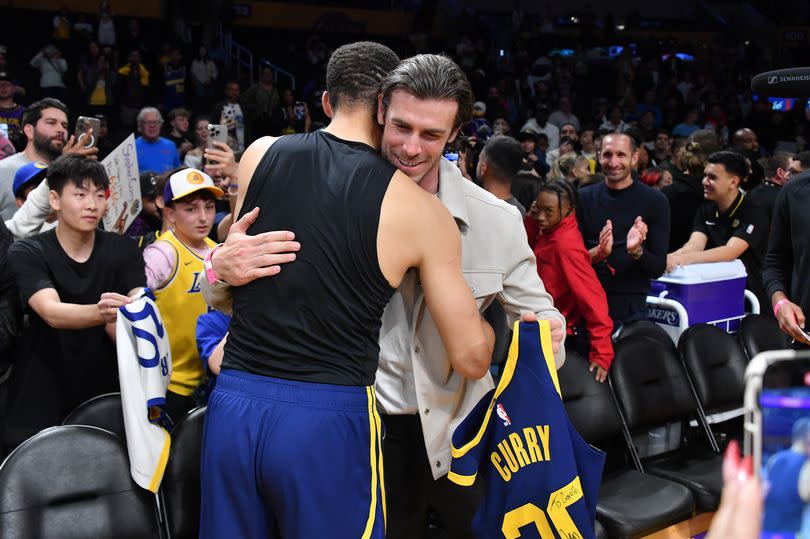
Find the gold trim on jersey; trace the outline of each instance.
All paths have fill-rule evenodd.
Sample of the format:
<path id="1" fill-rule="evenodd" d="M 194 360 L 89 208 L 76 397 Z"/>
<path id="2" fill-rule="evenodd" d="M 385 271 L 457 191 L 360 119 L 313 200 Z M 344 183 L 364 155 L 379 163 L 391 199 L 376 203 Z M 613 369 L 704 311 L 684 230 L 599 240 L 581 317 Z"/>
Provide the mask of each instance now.
<path id="1" fill-rule="evenodd" d="M 382 466 L 381 435 L 380 433 L 381 421 L 377 411 L 376 394 L 373 387 L 369 385 L 367 389 L 370 436 L 370 462 L 371 480 L 369 513 L 366 525 L 361 539 L 367 539 L 371 537 L 374 529 L 377 509 L 378 471 L 379 467 L 379 480 L 380 500 L 384 521 L 384 530 L 387 523 L 384 488 L 384 480 Z"/>
<path id="2" fill-rule="evenodd" d="M 148 490 L 154 493 L 156 493 L 159 487 L 163 477 L 169 456 L 171 443 L 171 438 L 169 433 L 164 431 L 165 435 L 164 443 L 154 472 Z"/>
<path id="3" fill-rule="evenodd" d="M 508 355 L 501 378 L 490 402 L 481 425 L 475 437 L 460 448 L 456 448 L 451 441 L 451 453 L 453 458 L 461 458 L 481 441 L 489 424 L 489 421 L 498 398 L 507 388 L 514 375 L 519 354 L 519 345 L 520 319 L 513 324 L 513 332 Z M 554 357 L 552 343 L 550 325 L 547 320 L 539 320 L 538 324 L 542 352 L 557 393 L 561 395 Z M 447 478 L 458 484 L 468 486 L 474 482 L 476 475 L 464 476 L 450 471 Z"/>

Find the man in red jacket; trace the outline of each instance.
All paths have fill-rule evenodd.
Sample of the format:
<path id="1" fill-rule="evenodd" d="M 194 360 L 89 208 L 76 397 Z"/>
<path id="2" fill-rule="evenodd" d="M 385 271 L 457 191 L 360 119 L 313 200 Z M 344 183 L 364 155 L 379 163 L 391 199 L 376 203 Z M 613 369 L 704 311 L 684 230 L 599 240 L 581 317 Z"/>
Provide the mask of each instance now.
<path id="1" fill-rule="evenodd" d="M 524 222 L 528 239 L 536 257 L 538 272 L 548 291 L 555 299 L 555 305 L 568 321 L 568 332 L 572 335 L 575 328 L 586 330 L 590 341 L 589 348 L 590 371 L 596 371 L 596 381 L 604 382 L 614 355 L 611 337 L 613 322 L 609 314 L 606 295 L 591 264 L 591 257 L 584 245 L 578 226 L 575 214 L 573 189 L 566 181 L 554 180 L 543 185 Z"/>

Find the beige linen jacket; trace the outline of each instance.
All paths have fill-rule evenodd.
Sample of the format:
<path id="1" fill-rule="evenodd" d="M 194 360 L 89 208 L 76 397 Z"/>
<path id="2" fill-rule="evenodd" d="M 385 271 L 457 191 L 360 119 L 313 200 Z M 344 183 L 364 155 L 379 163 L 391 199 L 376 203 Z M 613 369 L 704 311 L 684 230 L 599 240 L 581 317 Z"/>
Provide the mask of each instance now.
<path id="1" fill-rule="evenodd" d="M 404 402 L 403 391 L 415 391 L 427 452 L 434 478 L 438 479 L 449 471 L 452 432 L 476 404 L 494 385 L 489 373 L 479 380 L 468 380 L 453 371 L 436 326 L 426 306 L 421 288 L 417 286 L 412 319 L 408 320 L 399 289 L 394 295 L 384 311 L 380 336 L 380 360 L 375 386 L 381 411 L 397 413 Z M 454 164 L 442 158 L 440 164 L 438 197 L 455 219 L 461 232 L 463 272 L 482 312 L 494 301 L 500 302 L 507 314 L 510 325 L 525 311 L 533 311 L 542 319 L 557 318 L 565 323 L 538 275 L 535 257 L 528 243 L 521 217 L 517 209 L 464 178 Z M 554 359 L 559 370 L 564 361 L 564 346 Z M 410 350 L 410 357 L 402 357 L 403 341 Z M 416 277 L 410 273 L 406 279 Z"/>

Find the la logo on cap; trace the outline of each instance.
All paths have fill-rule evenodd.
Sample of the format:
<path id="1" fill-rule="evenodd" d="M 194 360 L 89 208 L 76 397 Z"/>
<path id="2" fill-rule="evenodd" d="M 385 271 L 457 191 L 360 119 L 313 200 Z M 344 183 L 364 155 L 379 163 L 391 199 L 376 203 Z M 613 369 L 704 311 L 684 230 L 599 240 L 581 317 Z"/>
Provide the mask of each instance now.
<path id="1" fill-rule="evenodd" d="M 190 184 L 199 185 L 204 183 L 204 179 L 202 175 L 195 171 L 188 173 L 187 180 Z"/>

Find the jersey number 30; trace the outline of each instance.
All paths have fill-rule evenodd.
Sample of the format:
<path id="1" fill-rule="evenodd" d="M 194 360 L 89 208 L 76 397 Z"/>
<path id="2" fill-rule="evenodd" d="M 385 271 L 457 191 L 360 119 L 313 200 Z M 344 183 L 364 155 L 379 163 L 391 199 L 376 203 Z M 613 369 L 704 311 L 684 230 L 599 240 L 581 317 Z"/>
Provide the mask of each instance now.
<path id="1" fill-rule="evenodd" d="M 556 539 L 550 524 L 549 517 L 562 539 L 582 539 L 582 535 L 568 513 L 567 507 L 583 497 L 580 479 L 577 475 L 571 482 L 560 489 L 550 494 L 548 505 L 545 512 L 532 503 L 528 503 L 509 512 L 504 515 L 502 527 L 503 536 L 507 539 L 516 539 L 521 537 L 520 528 L 531 524 L 535 526 L 542 539 Z"/>

